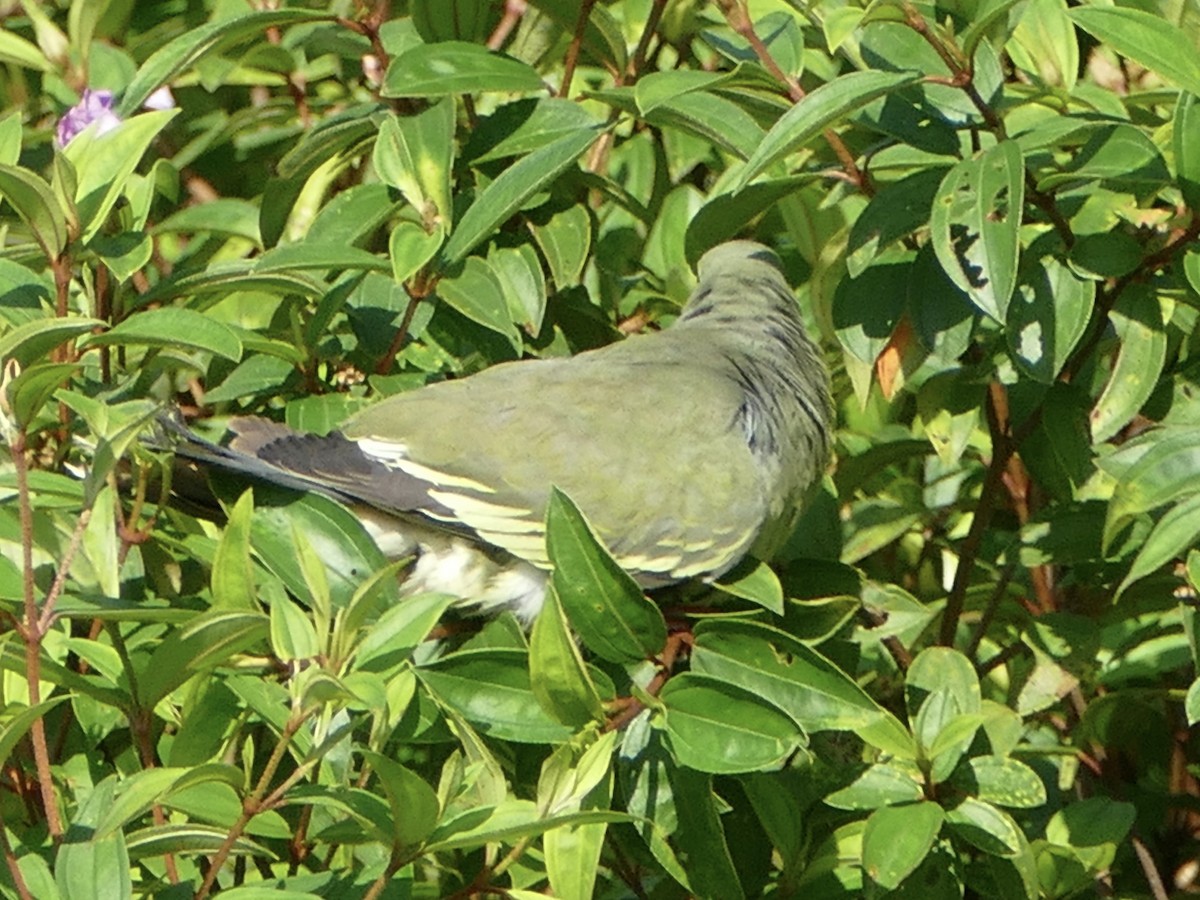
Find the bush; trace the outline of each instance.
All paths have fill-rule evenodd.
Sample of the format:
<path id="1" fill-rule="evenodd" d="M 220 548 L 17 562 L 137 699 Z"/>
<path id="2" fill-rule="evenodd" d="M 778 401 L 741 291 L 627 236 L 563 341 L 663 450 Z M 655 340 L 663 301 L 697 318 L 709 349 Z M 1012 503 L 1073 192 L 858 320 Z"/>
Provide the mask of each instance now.
<path id="1" fill-rule="evenodd" d="M 0 600 L 4 615 L 0 893 L 20 898 L 227 897 L 624 896 L 1167 897 L 1164 881 L 1189 889 L 1197 791 L 1189 725 L 1200 717 L 1194 594 L 1200 575 L 1200 410 L 1195 353 L 1200 284 L 1200 69 L 1195 18 L 1169 4 L 1067 6 L 1065 0 L 839 4 L 559 0 L 257 3 L 27 0 L 0 7 L 0 89 L 9 112 L 0 119 L 0 346 L 5 460 Z M 706 248 L 738 235 L 775 246 L 826 351 L 840 405 L 835 464 L 773 569 L 753 568 L 713 606 L 669 592 L 650 605 L 606 559 L 566 497 L 550 511 L 563 585 L 608 604 L 598 621 L 564 597 L 525 634 L 510 615 L 442 624 L 449 597 L 398 599 L 395 573 L 352 515 L 332 501 L 219 483 L 220 525 L 177 498 L 153 420 L 167 404 L 204 418 L 255 412 L 319 433 L 376 398 L 514 358 L 574 353 L 671 320 L 694 282 L 691 266 Z"/>

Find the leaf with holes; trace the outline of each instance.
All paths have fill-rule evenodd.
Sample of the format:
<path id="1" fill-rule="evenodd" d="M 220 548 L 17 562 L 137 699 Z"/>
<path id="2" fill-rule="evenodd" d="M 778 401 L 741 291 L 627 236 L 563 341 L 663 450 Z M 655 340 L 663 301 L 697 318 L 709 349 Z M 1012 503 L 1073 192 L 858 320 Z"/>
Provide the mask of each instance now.
<path id="1" fill-rule="evenodd" d="M 1003 323 L 1016 282 L 1019 253 L 1018 237 L 1024 199 L 1023 156 L 1015 141 L 1005 141 L 978 156 L 958 163 L 945 176 L 933 201 L 931 225 L 934 248 L 940 263 L 951 280 L 967 293 L 973 303 L 988 316 Z"/>

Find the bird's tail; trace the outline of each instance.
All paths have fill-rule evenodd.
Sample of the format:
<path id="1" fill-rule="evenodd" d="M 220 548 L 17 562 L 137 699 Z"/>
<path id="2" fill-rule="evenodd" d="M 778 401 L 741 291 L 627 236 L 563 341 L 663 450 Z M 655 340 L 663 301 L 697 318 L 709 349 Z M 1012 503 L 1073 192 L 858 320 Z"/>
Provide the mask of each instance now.
<path id="1" fill-rule="evenodd" d="M 236 440 L 228 446 L 208 440 L 187 426 L 177 414 L 165 413 L 158 417 L 156 433 L 147 441 L 153 448 L 175 452 L 176 457 L 204 466 L 210 466 L 264 483 L 300 491 L 317 491 L 339 497 L 341 493 L 327 484 L 281 468 L 258 457 L 255 453 L 261 444 L 239 446 Z M 284 426 L 260 420 L 274 430 L 275 437 L 295 433 Z"/>

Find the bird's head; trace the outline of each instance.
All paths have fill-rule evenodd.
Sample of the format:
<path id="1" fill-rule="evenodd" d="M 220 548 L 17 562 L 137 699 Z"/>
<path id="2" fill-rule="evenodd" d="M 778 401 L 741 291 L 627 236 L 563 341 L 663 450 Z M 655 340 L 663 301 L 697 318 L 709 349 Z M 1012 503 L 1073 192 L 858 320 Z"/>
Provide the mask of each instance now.
<path id="1" fill-rule="evenodd" d="M 681 314 L 680 322 L 717 322 L 717 317 L 757 320 L 773 312 L 782 312 L 790 318 L 797 318 L 796 301 L 782 270 L 782 264 L 775 252 L 763 244 L 746 240 L 736 240 L 721 244 L 707 251 L 697 265 L 698 283 Z"/>

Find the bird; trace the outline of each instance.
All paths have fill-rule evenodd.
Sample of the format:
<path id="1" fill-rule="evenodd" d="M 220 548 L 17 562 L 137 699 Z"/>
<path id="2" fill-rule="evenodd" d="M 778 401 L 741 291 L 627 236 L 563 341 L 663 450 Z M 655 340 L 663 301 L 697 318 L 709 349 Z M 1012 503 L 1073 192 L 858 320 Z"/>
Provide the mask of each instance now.
<path id="1" fill-rule="evenodd" d="M 776 252 L 758 242 L 736 239 L 708 249 L 697 264 L 697 285 L 672 325 L 569 357 L 504 362 L 462 378 L 440 381 L 388 397 L 364 409 L 327 436 L 303 433 L 259 416 L 234 417 L 228 422 L 229 439 L 218 445 L 181 426 L 173 443 L 176 455 L 257 480 L 333 497 L 351 506 L 386 556 L 414 557 L 402 593 L 442 592 L 457 596 L 466 607 L 488 615 L 508 609 L 529 626 L 543 605 L 551 566 L 545 544 L 545 512 L 554 487 L 572 499 L 616 562 L 647 590 L 692 580 L 713 582 L 748 555 L 765 560 L 788 536 L 807 492 L 822 476 L 830 460 L 833 411 L 828 371 L 800 316 L 797 302 Z"/>

